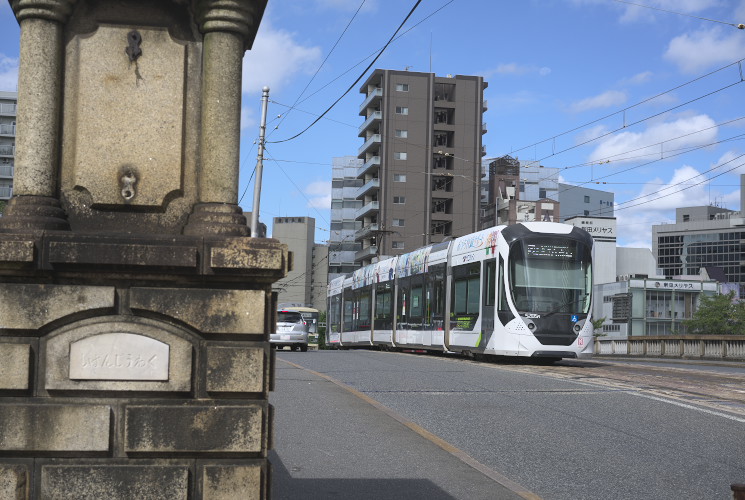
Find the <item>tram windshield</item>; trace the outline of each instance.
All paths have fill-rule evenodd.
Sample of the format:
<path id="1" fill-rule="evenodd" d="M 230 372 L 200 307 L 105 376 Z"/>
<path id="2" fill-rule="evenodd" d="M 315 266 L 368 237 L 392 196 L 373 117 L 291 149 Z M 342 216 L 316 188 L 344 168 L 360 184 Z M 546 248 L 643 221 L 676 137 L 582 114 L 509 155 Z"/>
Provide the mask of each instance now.
<path id="1" fill-rule="evenodd" d="M 590 306 L 592 286 L 591 249 L 580 242 L 559 237 L 543 236 L 537 236 L 515 241 L 510 249 L 509 260 L 509 276 L 514 304 L 519 312 L 543 314 L 561 313 L 578 314 L 588 314 Z"/>

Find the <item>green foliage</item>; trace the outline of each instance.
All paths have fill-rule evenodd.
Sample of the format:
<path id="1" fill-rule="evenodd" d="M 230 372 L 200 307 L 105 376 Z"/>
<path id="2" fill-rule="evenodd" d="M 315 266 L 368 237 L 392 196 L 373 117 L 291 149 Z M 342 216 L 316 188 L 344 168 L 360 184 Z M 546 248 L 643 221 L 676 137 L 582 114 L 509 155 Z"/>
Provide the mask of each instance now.
<path id="1" fill-rule="evenodd" d="M 5 201 L 0 201 L 0 214 L 4 214 L 5 209 L 7 205 L 7 202 Z"/>
<path id="2" fill-rule="evenodd" d="M 593 328 L 593 334 L 595 337 L 606 336 L 606 334 L 601 332 L 602 327 L 605 322 L 607 318 L 605 317 L 599 319 L 593 320 L 591 321 Z"/>
<path id="3" fill-rule="evenodd" d="M 327 349 L 325 341 L 326 330 L 326 326 L 320 326 L 321 324 L 326 325 L 327 313 L 324 311 L 319 313 L 319 317 L 318 324 L 319 322 L 318 331 L 318 349 L 321 350 Z"/>
<path id="4" fill-rule="evenodd" d="M 745 332 L 745 302 L 733 302 L 734 292 L 725 295 L 701 296 L 700 303 L 692 318 L 684 321 L 683 325 L 687 328 L 687 334 L 710 335 L 737 335 Z"/>

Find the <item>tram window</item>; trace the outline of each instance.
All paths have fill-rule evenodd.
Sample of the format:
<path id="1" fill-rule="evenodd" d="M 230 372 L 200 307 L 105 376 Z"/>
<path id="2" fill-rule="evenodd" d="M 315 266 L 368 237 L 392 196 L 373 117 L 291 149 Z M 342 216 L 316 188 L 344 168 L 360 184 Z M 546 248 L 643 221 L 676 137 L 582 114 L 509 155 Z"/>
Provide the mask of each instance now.
<path id="1" fill-rule="evenodd" d="M 353 331 L 353 318 L 354 304 L 350 296 L 344 303 L 344 320 L 342 326 L 342 331 Z"/>
<path id="2" fill-rule="evenodd" d="M 411 299 L 410 316 L 415 317 L 422 317 L 422 287 L 414 287 L 411 291 Z"/>
<path id="3" fill-rule="evenodd" d="M 357 324 L 358 329 L 369 329 L 370 325 L 370 316 L 371 296 L 369 293 L 365 293 L 360 296 L 359 303 L 359 316 Z"/>
<path id="4" fill-rule="evenodd" d="M 478 315 L 480 298 L 479 287 L 479 272 L 480 268 L 479 264 L 476 264 L 453 269 L 454 278 L 453 297 L 452 303 L 453 305 L 453 312 L 457 315 Z"/>
<path id="5" fill-rule="evenodd" d="M 484 305 L 489 306 L 493 306 L 495 303 L 495 294 L 496 260 L 492 260 L 484 262 Z"/>

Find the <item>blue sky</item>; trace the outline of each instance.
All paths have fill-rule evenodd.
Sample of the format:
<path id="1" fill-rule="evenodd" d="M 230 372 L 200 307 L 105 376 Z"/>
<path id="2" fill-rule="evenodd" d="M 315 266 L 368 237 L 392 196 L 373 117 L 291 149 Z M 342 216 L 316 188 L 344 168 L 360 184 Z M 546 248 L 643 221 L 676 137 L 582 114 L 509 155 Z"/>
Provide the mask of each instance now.
<path id="1" fill-rule="evenodd" d="M 402 30 L 403 35 L 390 45 L 372 68 L 483 75 L 490 86 L 486 89 L 488 133 L 483 138 L 489 158 L 506 154 L 560 169 L 563 182 L 615 192 L 620 245 L 651 247 L 651 224 L 673 221 L 675 207 L 714 204 L 739 211 L 739 174 L 745 173 L 745 74 L 737 62 L 745 57 L 745 32 L 727 23 L 745 23 L 745 1 L 709 0 L 633 0 L 654 10 L 615 0 L 423 0 Z M 241 171 L 240 184 L 241 205 L 248 211 L 252 206 L 253 182 L 262 86 L 270 86 L 268 139 L 261 205 L 262 218 L 270 227 L 273 216 L 310 216 L 316 218 L 316 241 L 328 240 L 331 164 L 334 156 L 354 155 L 362 142 L 356 132 L 363 119 L 357 114 L 362 100 L 358 84 L 317 124 L 295 139 L 279 143 L 304 129 L 354 82 L 415 4 L 415 0 L 270 0 L 253 48 L 244 59 Z M 19 30 L 7 1 L 0 3 L 0 90 L 16 90 Z"/>

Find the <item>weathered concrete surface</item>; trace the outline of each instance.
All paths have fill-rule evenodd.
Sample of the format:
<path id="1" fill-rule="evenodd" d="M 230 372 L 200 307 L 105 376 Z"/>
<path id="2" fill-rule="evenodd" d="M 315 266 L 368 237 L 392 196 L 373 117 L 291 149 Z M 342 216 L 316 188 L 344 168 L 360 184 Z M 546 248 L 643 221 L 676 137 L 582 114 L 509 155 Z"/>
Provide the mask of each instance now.
<path id="1" fill-rule="evenodd" d="M 219 346 L 207 346 L 206 388 L 208 393 L 239 393 L 264 392 L 268 383 L 266 356 L 266 349 L 259 347 Z"/>
<path id="2" fill-rule="evenodd" d="M 29 404 L 0 405 L 0 450 L 12 451 L 35 452 L 43 455 L 58 452 L 108 452 L 109 446 L 111 415 L 111 407 L 104 405 L 50 405 L 29 403 Z"/>
<path id="3" fill-rule="evenodd" d="M 260 404 L 239 406 L 209 405 L 200 404 L 193 406 L 128 406 L 124 409 L 125 415 L 125 451 L 129 454 L 190 454 L 261 453 L 262 447 L 263 408 Z"/>
<path id="4" fill-rule="evenodd" d="M 266 327 L 264 313 L 266 301 L 264 292 L 256 290 L 185 289 L 159 288 L 133 288 L 131 291 L 130 306 L 133 310 L 147 310 L 166 314 L 206 333 L 222 333 L 255 334 L 264 332 Z"/>
<path id="5" fill-rule="evenodd" d="M 0 343 L 0 390 L 28 390 L 29 384 L 31 353 L 31 348 L 30 344 L 22 343 Z"/>
<path id="6" fill-rule="evenodd" d="M 266 477 L 261 462 L 254 465 L 204 465 L 202 477 L 203 489 L 203 500 L 234 500 L 238 499 L 247 500 L 252 500 L 266 497 L 267 484 L 262 479 Z"/>
<path id="7" fill-rule="evenodd" d="M 161 500 L 165 499 L 184 500 L 189 499 L 189 469 L 185 466 L 164 466 L 152 465 L 146 466 L 124 465 L 44 465 L 41 469 L 41 498 L 59 500 Z"/>
<path id="8" fill-rule="evenodd" d="M 29 467 L 24 464 L 7 464 L 0 463 L 0 498 L 4 500 L 27 500 L 30 492 Z"/>
<path id="9" fill-rule="evenodd" d="M 80 286 L 74 285 L 20 284 L 6 284 L 0 284 L 0 329 L 38 329 L 51 322 L 72 314 L 84 311 L 113 309 L 116 290 L 112 287 Z"/>

